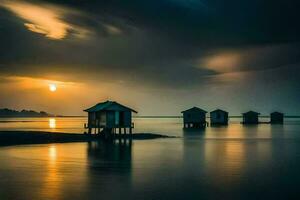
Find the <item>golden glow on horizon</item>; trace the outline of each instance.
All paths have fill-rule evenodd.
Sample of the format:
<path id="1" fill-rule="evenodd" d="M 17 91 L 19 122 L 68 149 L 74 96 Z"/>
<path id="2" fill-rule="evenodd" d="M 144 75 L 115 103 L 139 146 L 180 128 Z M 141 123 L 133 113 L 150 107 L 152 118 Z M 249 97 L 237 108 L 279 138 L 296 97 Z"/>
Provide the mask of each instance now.
<path id="1" fill-rule="evenodd" d="M 57 86 L 54 84 L 49 84 L 49 89 L 51 92 L 55 92 L 57 90 Z"/>
<path id="2" fill-rule="evenodd" d="M 64 8 L 47 4 L 39 5 L 31 3 L 18 1 L 4 1 L 0 2 L 0 6 L 1 6 L 11 11 L 21 18 L 25 20 L 24 26 L 29 30 L 33 32 L 45 35 L 48 39 L 64 39 L 69 33 L 71 29 L 74 32 L 76 36 L 80 38 L 84 38 L 89 31 L 85 29 L 68 23 L 62 20 L 65 15 L 70 12 L 75 12 Z"/>
<path id="3" fill-rule="evenodd" d="M 50 118 L 49 121 L 49 128 L 53 128 L 52 129 L 56 128 L 56 120 L 54 118 Z"/>
<path id="4" fill-rule="evenodd" d="M 101 88 L 99 88 L 99 84 L 95 84 L 95 82 L 82 82 L 83 80 L 78 80 L 81 82 L 73 82 L 67 80 L 75 80 L 75 78 L 71 76 L 55 74 L 51 74 L 49 73 L 47 77 L 39 77 L 13 76 L 0 76 L 0 89 L 2 93 L 1 105 L 4 107 L 12 107 L 21 110 L 26 108 L 38 111 L 45 111 L 52 114 L 79 115 L 83 114 L 82 110 L 88 105 L 94 104 L 97 101 L 103 101 L 107 99 L 107 97 L 113 97 L 115 91 L 120 91 L 119 95 L 126 96 L 128 90 L 121 90 L 123 89 L 119 84 L 107 83 L 101 83 Z M 49 90 L 49 84 L 56 84 L 57 89 L 54 93 Z M 130 103 L 122 101 L 126 104 L 131 105 Z"/>
<path id="5" fill-rule="evenodd" d="M 82 84 L 72 82 L 68 82 L 53 80 L 46 79 L 40 78 L 25 77 L 19 76 L 11 76 L 7 77 L 3 77 L 3 79 L 10 83 L 11 86 L 15 88 L 19 88 L 22 90 L 37 90 L 37 89 L 45 91 L 44 90 L 45 86 L 48 86 L 50 90 L 59 87 L 61 88 L 68 89 L 76 86 L 80 86 Z"/>

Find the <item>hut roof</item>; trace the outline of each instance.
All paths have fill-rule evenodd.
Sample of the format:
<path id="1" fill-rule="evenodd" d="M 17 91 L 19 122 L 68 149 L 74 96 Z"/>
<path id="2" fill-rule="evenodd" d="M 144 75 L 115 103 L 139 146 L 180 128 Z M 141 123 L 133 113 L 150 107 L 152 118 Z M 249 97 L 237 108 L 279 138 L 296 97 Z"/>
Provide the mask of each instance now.
<path id="1" fill-rule="evenodd" d="M 246 115 L 251 114 L 256 115 L 260 115 L 260 113 L 253 111 L 249 111 L 241 114 Z"/>
<path id="2" fill-rule="evenodd" d="M 120 104 L 114 101 L 104 101 L 106 102 L 102 102 L 95 105 L 89 108 L 84 110 L 86 112 L 95 112 L 111 110 L 117 110 L 122 109 L 129 110 L 136 113 L 138 112 L 130 108 Z"/>
<path id="3" fill-rule="evenodd" d="M 283 113 L 276 111 L 274 112 L 270 113 L 272 114 L 283 115 Z"/>
<path id="4" fill-rule="evenodd" d="M 192 107 L 194 108 L 191 108 L 187 110 L 181 112 L 181 113 L 190 112 L 197 112 L 206 113 L 208 112 L 202 109 L 197 107 Z"/>
<path id="5" fill-rule="evenodd" d="M 228 113 L 228 112 L 220 109 L 216 109 L 216 110 L 209 112 L 212 113 L 217 112 Z"/>

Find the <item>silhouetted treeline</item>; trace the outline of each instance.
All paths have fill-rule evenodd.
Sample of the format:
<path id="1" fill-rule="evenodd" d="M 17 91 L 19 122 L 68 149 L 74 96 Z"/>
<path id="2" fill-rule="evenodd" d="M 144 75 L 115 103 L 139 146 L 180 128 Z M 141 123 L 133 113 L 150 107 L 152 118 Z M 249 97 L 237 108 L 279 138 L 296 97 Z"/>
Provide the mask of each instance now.
<path id="1" fill-rule="evenodd" d="M 53 115 L 43 111 L 38 112 L 31 110 L 24 110 L 24 109 L 20 111 L 10 109 L 6 108 L 2 109 L 0 109 L 0 117 L 50 117 L 55 115 Z"/>

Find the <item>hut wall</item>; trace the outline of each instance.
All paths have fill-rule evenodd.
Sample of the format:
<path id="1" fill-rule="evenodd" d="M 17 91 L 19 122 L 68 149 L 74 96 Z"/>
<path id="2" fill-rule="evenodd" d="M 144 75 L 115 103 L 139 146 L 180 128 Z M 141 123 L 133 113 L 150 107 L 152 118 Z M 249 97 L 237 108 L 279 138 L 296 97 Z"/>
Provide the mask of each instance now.
<path id="1" fill-rule="evenodd" d="M 124 127 L 130 127 L 131 125 L 132 119 L 132 115 L 131 111 L 107 111 L 106 114 L 106 125 L 108 128 L 119 127 L 119 126 Z"/>
<path id="2" fill-rule="evenodd" d="M 210 116 L 211 118 L 211 123 L 218 124 L 227 124 L 228 122 L 228 114 L 223 112 L 213 112 L 213 114 L 212 112 Z"/>
<path id="3" fill-rule="evenodd" d="M 257 124 L 258 122 L 258 116 L 256 115 L 245 115 L 244 118 L 244 123 L 253 124 Z"/>
<path id="4" fill-rule="evenodd" d="M 272 113 L 271 116 L 271 123 L 275 124 L 279 124 L 283 123 L 283 118 L 284 118 L 283 114 L 277 113 Z"/>
<path id="5" fill-rule="evenodd" d="M 184 123 L 202 123 L 206 121 L 206 114 L 201 112 L 185 112 L 183 113 Z"/>
<path id="6" fill-rule="evenodd" d="M 132 115 L 131 111 L 125 111 L 124 114 L 124 126 L 129 127 L 131 127 L 132 119 Z"/>
<path id="7" fill-rule="evenodd" d="M 106 112 L 101 112 L 100 115 L 100 124 L 101 126 L 105 126 L 106 124 Z"/>
<path id="8" fill-rule="evenodd" d="M 95 124 L 95 120 L 96 116 L 94 112 L 90 112 L 89 114 L 88 112 L 88 122 L 89 126 L 94 126 Z"/>
<path id="9" fill-rule="evenodd" d="M 106 114 L 106 126 L 107 128 L 111 128 L 115 127 L 115 111 L 107 111 Z"/>
<path id="10" fill-rule="evenodd" d="M 113 112 L 115 113 L 115 121 L 114 125 L 117 126 L 121 125 L 119 124 L 122 123 L 121 116 L 122 118 L 121 113 L 122 112 L 117 111 Z"/>

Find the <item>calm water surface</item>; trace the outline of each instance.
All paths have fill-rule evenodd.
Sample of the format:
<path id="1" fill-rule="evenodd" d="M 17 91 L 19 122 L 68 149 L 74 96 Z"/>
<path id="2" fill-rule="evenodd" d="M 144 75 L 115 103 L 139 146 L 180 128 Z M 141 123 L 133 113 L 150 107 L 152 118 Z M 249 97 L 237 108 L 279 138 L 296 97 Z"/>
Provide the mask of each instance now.
<path id="1" fill-rule="evenodd" d="M 294 199 L 298 199 L 299 195 L 300 175 L 300 122 L 296 120 L 287 121 L 285 125 L 273 125 L 263 124 L 256 126 L 243 126 L 235 120 L 227 127 L 209 127 L 205 131 L 187 132 L 182 131 L 181 119 L 135 119 L 136 127 L 135 132 L 146 132 L 182 136 L 182 138 L 149 140 L 110 144 L 96 143 L 79 143 L 13 146 L 0 148 L 0 199 L 127 199 Z M 41 130 L 79 133 L 83 131 L 82 126 L 86 118 L 72 118 L 36 119 L 26 119 L 30 122 L 19 122 L 25 119 L 2 119 L 12 121 L 0 123 L 0 130 Z"/>

